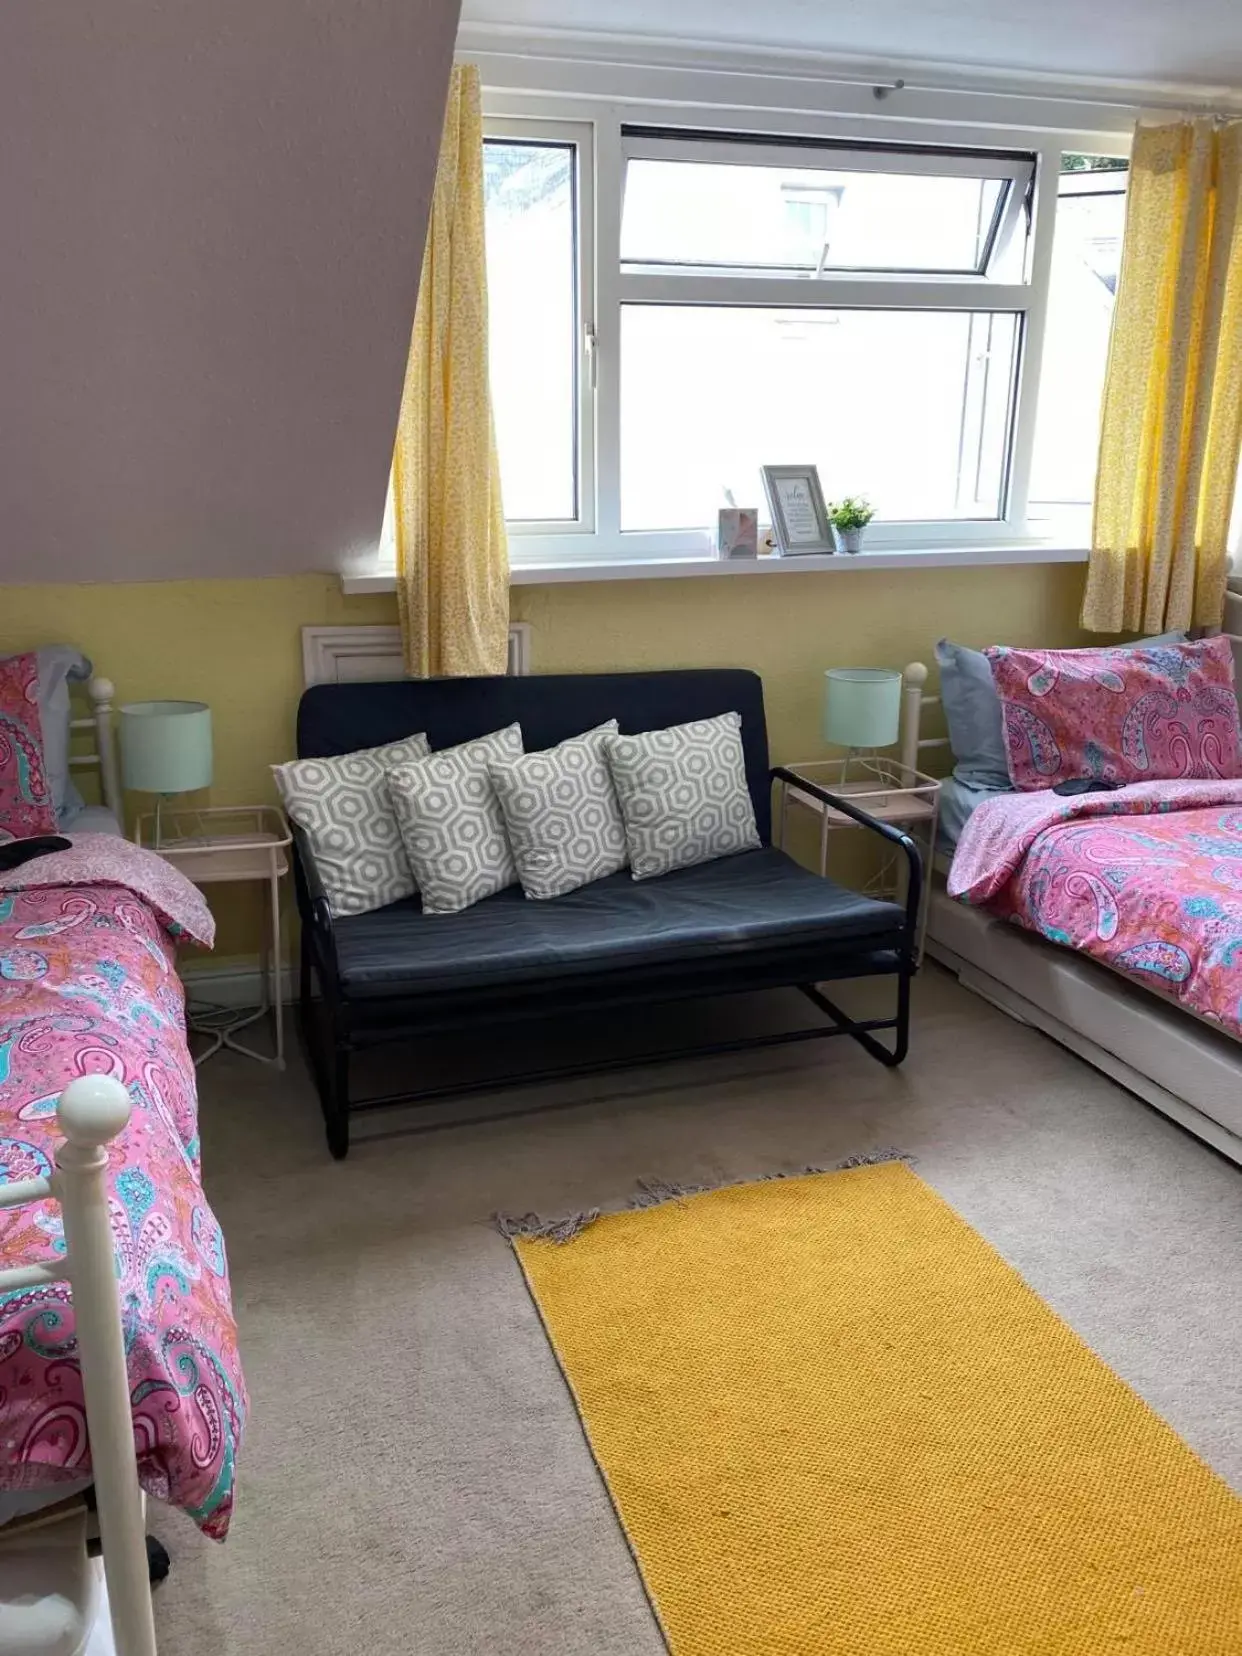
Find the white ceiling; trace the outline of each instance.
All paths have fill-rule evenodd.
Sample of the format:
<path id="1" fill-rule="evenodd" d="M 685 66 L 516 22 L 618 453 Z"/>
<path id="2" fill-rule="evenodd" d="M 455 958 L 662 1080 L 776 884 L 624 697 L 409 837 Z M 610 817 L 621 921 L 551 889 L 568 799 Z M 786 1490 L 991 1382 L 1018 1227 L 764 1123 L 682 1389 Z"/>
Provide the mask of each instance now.
<path id="1" fill-rule="evenodd" d="M 789 48 L 899 60 L 925 61 L 1126 81 L 1179 82 L 1208 87 L 1242 87 L 1242 7 L 1237 0 L 975 0 L 755 0 L 463 0 L 462 21 L 631 34 L 725 44 Z"/>

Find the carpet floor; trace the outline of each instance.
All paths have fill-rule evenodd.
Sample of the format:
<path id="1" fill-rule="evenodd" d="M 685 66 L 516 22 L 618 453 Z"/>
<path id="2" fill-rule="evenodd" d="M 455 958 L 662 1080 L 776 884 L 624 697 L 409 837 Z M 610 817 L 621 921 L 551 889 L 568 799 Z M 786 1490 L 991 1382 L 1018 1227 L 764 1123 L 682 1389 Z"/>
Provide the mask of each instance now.
<path id="1" fill-rule="evenodd" d="M 153 1507 L 150 1524 L 173 1552 L 173 1573 L 155 1601 L 162 1648 L 192 1656 L 659 1656 L 664 1647 L 509 1248 L 487 1221 L 495 1209 L 552 1213 L 625 1201 L 640 1175 L 711 1184 L 891 1146 L 915 1156 L 917 1169 L 1210 1464 L 1242 1491 L 1242 1172 L 1043 1037 L 1008 1020 L 932 967 L 917 984 L 912 1056 L 901 1072 L 887 1072 L 846 1040 L 666 1067 L 541 1089 L 539 1104 L 578 1101 L 577 1107 L 359 1140 L 345 1164 L 329 1161 L 310 1084 L 297 1060 L 282 1077 L 228 1054 L 211 1061 L 200 1079 L 206 1187 L 226 1232 L 252 1406 L 232 1535 L 224 1548 L 202 1540 L 182 1515 Z M 760 1023 L 786 1012 L 770 997 L 745 1014 Z M 515 1104 L 460 1104 L 458 1117 Z M 679 1023 L 723 1014 L 682 1011 Z"/>

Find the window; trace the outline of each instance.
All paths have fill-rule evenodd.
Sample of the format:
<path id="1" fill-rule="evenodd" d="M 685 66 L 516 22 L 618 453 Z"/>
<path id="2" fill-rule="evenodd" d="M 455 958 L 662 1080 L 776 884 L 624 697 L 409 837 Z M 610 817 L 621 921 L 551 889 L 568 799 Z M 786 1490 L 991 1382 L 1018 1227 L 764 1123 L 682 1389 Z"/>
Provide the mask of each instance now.
<path id="1" fill-rule="evenodd" d="M 511 530 L 556 533 L 587 530 L 593 522 L 589 337 L 583 323 L 583 295 L 590 264 L 582 246 L 582 227 L 591 223 L 582 201 L 590 202 L 590 129 L 544 122 L 535 136 L 524 122 L 490 123 L 484 146 L 484 183 L 488 278 L 490 381 L 506 514 Z"/>
<path id="2" fill-rule="evenodd" d="M 1099 419 L 1124 226 L 1128 167 L 1121 158 L 1063 155 L 1057 190 L 1057 207 L 1030 492 L 1031 515 L 1055 518 L 1075 514 L 1084 518 L 1093 498 L 1099 434 Z"/>
<path id="3" fill-rule="evenodd" d="M 1014 313 L 903 309 L 836 309 L 626 304 L 621 317 L 621 531 L 700 529 L 727 487 L 738 500 L 754 500 L 760 467 L 778 455 L 814 459 L 827 494 L 862 493 L 878 504 L 888 522 L 998 518 L 1003 510 L 1008 435 L 1020 321 Z"/>
<path id="4" fill-rule="evenodd" d="M 576 351 L 576 157 L 574 145 L 491 138 L 484 145 L 484 176 L 489 292 L 489 344 L 491 388 L 507 513 L 515 521 L 575 521 L 579 513 L 575 433 L 578 386 Z"/>
<path id="5" fill-rule="evenodd" d="M 976 143 L 865 143 L 825 137 L 674 129 L 624 120 L 617 105 L 561 103 L 588 120 L 537 119 L 531 99 L 512 98 L 523 113 L 487 121 L 485 172 L 492 386 L 512 561 L 635 560 L 709 554 L 716 510 L 727 498 L 765 510 L 759 468 L 768 463 L 814 461 L 828 496 L 865 493 L 878 509 L 870 545 L 895 548 L 1027 540 L 1057 503 L 1089 503 L 1094 480 L 1098 410 L 1124 210 L 1125 162 Z M 1056 192 L 1055 241 L 1048 251 L 1054 216 L 1039 205 Z"/>
<path id="6" fill-rule="evenodd" d="M 826 272 L 986 276 L 1010 235 L 1033 171 L 1033 156 L 971 156 L 946 151 L 880 150 L 823 142 L 796 146 L 759 138 L 687 138 L 622 127 L 626 161 L 621 243 L 622 269 L 656 267 L 731 273 L 753 271 L 821 278 Z"/>

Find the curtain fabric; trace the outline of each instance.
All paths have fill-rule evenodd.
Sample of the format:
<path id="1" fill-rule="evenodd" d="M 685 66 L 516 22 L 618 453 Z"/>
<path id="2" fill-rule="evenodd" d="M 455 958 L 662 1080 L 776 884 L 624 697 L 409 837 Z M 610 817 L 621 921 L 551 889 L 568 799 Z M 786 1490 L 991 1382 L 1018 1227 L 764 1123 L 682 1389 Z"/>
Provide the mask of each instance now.
<path id="1" fill-rule="evenodd" d="M 474 66 L 457 66 L 452 71 L 392 469 L 392 505 L 400 620 L 407 671 L 418 677 L 502 674 L 506 671 L 509 610 L 507 543 L 489 391 L 482 134 L 479 77 Z"/>
<path id="2" fill-rule="evenodd" d="M 1159 632 L 1171 628 L 1218 625 L 1222 620 L 1228 534 L 1242 432 L 1242 124 L 1197 120 L 1137 128 L 1131 163 L 1126 224 L 1103 407 L 1092 543 L 1082 621 L 1090 630 Z"/>

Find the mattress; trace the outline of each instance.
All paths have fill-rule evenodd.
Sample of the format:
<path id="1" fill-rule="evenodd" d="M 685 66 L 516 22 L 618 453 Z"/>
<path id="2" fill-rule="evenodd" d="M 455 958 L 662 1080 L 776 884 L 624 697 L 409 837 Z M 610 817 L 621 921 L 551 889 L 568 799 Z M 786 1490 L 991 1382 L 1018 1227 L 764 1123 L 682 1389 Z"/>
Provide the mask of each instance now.
<path id="1" fill-rule="evenodd" d="M 71 835 L 75 833 L 105 833 L 124 837 L 122 826 L 114 813 L 105 807 L 101 806 L 84 805 L 77 811 L 65 819 L 60 828 L 60 832 Z"/>
<path id="2" fill-rule="evenodd" d="M 942 782 L 939 799 L 937 850 L 951 856 L 972 813 L 983 801 L 1012 791 L 1008 789 L 968 783 L 953 776 Z"/>

